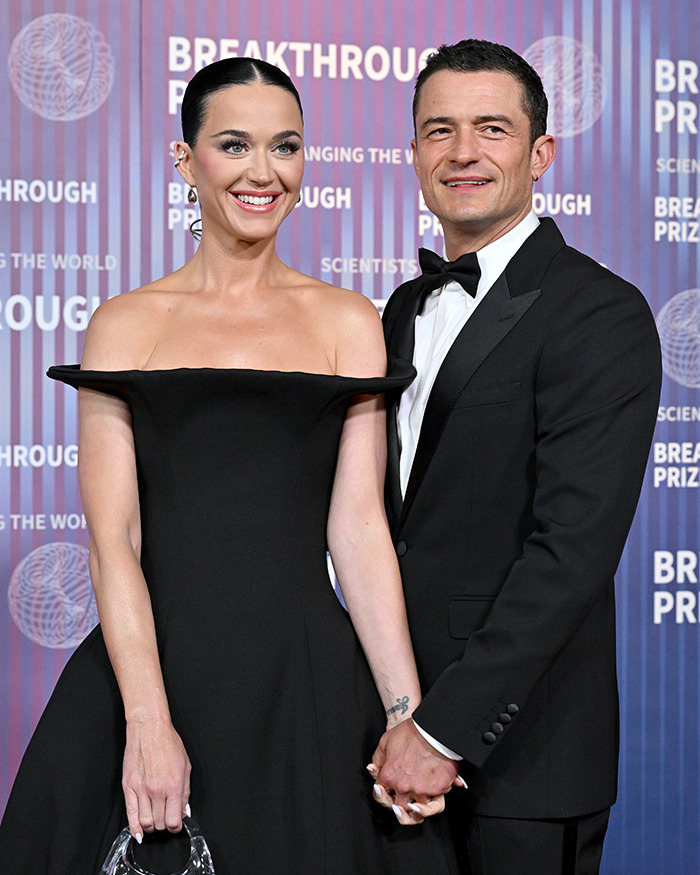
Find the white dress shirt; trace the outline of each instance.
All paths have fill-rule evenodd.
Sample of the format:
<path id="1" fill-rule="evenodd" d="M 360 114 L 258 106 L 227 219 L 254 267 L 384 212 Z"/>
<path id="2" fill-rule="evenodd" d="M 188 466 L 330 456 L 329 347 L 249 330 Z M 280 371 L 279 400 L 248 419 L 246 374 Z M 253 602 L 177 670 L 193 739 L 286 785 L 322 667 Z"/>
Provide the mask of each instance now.
<path id="1" fill-rule="evenodd" d="M 416 317 L 413 362 L 418 376 L 402 394 L 397 414 L 400 454 L 400 480 L 402 495 L 405 494 L 420 435 L 424 413 L 437 375 L 449 350 L 462 329 L 514 255 L 539 224 L 536 214 L 532 211 L 504 235 L 477 252 L 481 273 L 475 298 L 471 296 L 456 282 L 450 282 L 429 294 L 421 314 Z M 414 721 L 416 728 L 429 743 L 446 756 L 459 761 L 463 758 L 429 735 Z"/>

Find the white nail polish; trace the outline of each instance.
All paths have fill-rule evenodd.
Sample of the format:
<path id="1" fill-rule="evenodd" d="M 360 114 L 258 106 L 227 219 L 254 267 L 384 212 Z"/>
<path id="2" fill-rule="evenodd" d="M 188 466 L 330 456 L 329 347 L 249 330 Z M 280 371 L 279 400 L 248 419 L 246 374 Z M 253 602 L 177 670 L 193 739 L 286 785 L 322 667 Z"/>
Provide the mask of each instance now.
<path id="1" fill-rule="evenodd" d="M 421 814 L 421 810 L 418 805 L 412 802 L 408 803 L 406 807 L 411 811 L 416 813 Z"/>
<path id="2" fill-rule="evenodd" d="M 138 844 L 142 844 L 143 838 L 142 834 L 138 831 L 134 836 Z"/>
<path id="3" fill-rule="evenodd" d="M 468 785 L 467 784 L 462 777 L 458 775 L 456 781 L 456 785 L 465 788 L 463 789 L 468 789 Z"/>
<path id="4" fill-rule="evenodd" d="M 403 814 L 403 813 L 401 809 L 398 805 L 394 804 L 392 804 L 392 809 L 397 818 L 400 818 Z"/>
<path id="5" fill-rule="evenodd" d="M 185 805 L 185 812 L 187 817 L 191 817 L 191 809 L 189 803 Z"/>
<path id="6" fill-rule="evenodd" d="M 379 785 L 375 784 L 373 787 L 374 792 L 377 797 L 381 797 L 382 793 L 382 789 Z"/>

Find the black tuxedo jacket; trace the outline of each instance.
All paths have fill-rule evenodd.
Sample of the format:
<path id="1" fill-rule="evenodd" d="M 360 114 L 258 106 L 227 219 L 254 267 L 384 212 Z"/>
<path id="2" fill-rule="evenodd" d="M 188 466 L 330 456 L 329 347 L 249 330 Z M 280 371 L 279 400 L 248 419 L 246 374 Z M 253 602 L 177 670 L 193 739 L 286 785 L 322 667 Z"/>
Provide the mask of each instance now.
<path id="1" fill-rule="evenodd" d="M 656 416 L 661 377 L 660 352 L 654 320 L 640 291 L 566 244 L 553 221 L 545 218 L 516 254 L 465 325 L 445 359 L 430 396 L 405 497 L 400 495 L 396 419 L 397 396 L 389 397 L 388 514 L 402 573 L 410 627 L 425 696 L 414 717 L 426 731 L 465 758 L 470 808 L 480 813 L 506 817 L 547 818 L 575 816 L 603 809 L 615 801 L 619 734 L 613 579 L 638 500 Z M 388 352 L 410 360 L 422 282 L 420 277 L 399 287 L 387 304 L 384 321 Z"/>

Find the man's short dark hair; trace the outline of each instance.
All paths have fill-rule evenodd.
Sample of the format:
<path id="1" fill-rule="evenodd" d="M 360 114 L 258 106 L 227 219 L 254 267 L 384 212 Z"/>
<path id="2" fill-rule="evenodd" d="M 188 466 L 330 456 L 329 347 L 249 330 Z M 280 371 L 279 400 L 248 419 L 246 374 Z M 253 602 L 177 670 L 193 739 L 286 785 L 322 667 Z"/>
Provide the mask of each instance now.
<path id="1" fill-rule="evenodd" d="M 414 126 L 420 93 L 425 81 L 436 72 L 443 70 L 458 72 L 496 71 L 509 73 L 521 83 L 523 90 L 523 108 L 530 120 L 531 145 L 541 136 L 546 133 L 548 102 L 540 77 L 533 67 L 509 47 L 483 40 L 467 39 L 452 45 L 443 45 L 428 57 L 426 65 L 420 72 L 417 78 L 413 102 L 413 112 Z"/>

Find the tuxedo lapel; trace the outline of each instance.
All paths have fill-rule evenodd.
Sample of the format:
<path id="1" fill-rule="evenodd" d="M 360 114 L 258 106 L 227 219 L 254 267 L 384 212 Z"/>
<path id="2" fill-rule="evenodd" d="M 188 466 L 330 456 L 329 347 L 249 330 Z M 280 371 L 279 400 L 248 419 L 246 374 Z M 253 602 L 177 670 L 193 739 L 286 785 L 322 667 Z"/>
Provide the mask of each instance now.
<path id="1" fill-rule="evenodd" d="M 412 362 L 415 337 L 415 320 L 425 298 L 425 287 L 421 276 L 415 279 L 407 282 L 397 289 L 387 305 L 385 323 L 385 333 L 388 351 L 393 355 Z"/>
<path id="2" fill-rule="evenodd" d="M 494 284 L 465 325 L 450 349 L 439 371 L 429 398 L 401 513 L 401 519 L 406 515 L 426 471 L 453 407 L 465 387 L 483 361 L 517 323 L 541 293 L 538 288 L 511 298 L 508 282 L 504 272 Z"/>
<path id="3" fill-rule="evenodd" d="M 384 327 L 388 353 L 412 363 L 415 338 L 415 320 L 424 299 L 424 286 L 421 276 L 406 283 L 397 289 L 389 303 L 385 312 Z M 398 391 L 387 394 L 387 455 L 386 502 L 388 518 L 391 525 L 398 519 L 402 503 L 400 480 L 400 445 L 397 422 L 397 414 L 401 393 Z"/>

